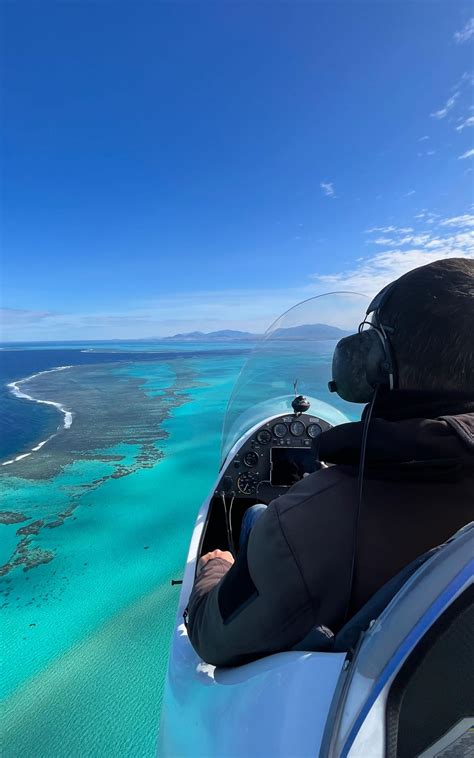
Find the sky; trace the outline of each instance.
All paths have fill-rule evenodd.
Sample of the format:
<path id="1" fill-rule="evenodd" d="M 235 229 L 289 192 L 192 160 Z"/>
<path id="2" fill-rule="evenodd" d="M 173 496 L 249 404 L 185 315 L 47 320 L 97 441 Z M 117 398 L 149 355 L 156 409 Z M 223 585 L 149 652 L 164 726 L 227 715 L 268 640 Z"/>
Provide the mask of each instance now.
<path id="1" fill-rule="evenodd" d="M 31 1 L 2 3 L 2 132 L 1 267 L 4 340 L 126 339 L 162 336 L 190 330 L 241 329 L 260 331 L 288 307 L 305 298 L 334 289 L 373 293 L 408 269 L 447 256 L 474 256 L 474 65 L 474 20 L 471 3 L 434 0 L 295 2 L 176 2 L 104 0 Z"/>

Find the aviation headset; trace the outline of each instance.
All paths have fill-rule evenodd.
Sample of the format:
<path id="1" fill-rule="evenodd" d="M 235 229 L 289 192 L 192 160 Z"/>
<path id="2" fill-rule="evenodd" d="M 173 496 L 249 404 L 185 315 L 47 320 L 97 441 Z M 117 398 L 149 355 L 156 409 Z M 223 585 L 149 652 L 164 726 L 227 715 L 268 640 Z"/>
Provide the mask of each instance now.
<path id="1" fill-rule="evenodd" d="M 344 400 L 357 403 L 368 403 L 372 398 L 377 387 L 384 387 L 390 390 L 398 388 L 397 367 L 389 335 L 394 330 L 381 322 L 381 311 L 398 283 L 398 280 L 383 288 L 371 302 L 366 312 L 366 316 L 359 326 L 357 333 L 341 339 L 337 344 L 333 355 L 332 370 L 333 379 L 329 383 L 329 390 L 338 394 Z M 369 325 L 369 329 L 363 330 L 364 325 Z M 366 320 L 373 313 L 371 321 Z"/>

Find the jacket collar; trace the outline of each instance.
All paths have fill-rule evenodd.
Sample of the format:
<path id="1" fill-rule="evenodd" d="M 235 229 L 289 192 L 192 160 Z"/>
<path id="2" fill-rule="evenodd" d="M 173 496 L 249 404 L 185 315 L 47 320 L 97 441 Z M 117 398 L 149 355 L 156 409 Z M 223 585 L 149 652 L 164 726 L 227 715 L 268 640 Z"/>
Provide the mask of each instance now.
<path id="1" fill-rule="evenodd" d="M 399 421 L 414 418 L 434 419 L 443 416 L 453 416 L 468 413 L 474 413 L 474 400 L 473 393 L 446 392 L 394 390 L 390 392 L 386 391 L 378 394 L 372 414 L 374 418 L 380 418 L 391 421 Z M 367 405 L 362 414 L 364 420 L 368 407 Z"/>

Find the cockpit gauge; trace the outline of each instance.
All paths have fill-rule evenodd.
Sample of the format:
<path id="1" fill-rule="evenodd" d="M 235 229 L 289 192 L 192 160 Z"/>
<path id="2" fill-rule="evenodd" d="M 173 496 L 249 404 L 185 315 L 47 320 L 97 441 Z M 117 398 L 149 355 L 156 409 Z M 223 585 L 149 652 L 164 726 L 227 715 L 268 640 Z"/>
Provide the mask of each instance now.
<path id="1" fill-rule="evenodd" d="M 271 432 L 269 430 L 265 429 L 260 431 L 259 431 L 257 435 L 257 440 L 260 444 L 265 445 L 270 443 L 272 438 Z"/>
<path id="2" fill-rule="evenodd" d="M 278 423 L 274 425 L 273 429 L 273 433 L 274 433 L 276 437 L 281 438 L 285 437 L 287 435 L 288 431 L 287 425 L 283 423 Z"/>
<path id="3" fill-rule="evenodd" d="M 313 423 L 314 424 L 310 424 L 307 428 L 307 432 L 310 438 L 314 439 L 320 435 L 322 431 L 322 430 L 319 424 Z"/>
<path id="4" fill-rule="evenodd" d="M 243 461 L 245 465 L 249 467 L 253 467 L 257 465 L 259 461 L 259 457 L 257 453 L 253 451 L 248 451 L 244 456 Z"/>
<path id="5" fill-rule="evenodd" d="M 259 478 L 256 472 L 247 471 L 239 475 L 237 479 L 237 488 L 242 494 L 249 495 L 254 493 L 258 484 Z"/>
<path id="6" fill-rule="evenodd" d="M 290 432 L 295 436 L 301 436 L 305 431 L 305 425 L 300 421 L 295 421 L 290 424 Z"/>

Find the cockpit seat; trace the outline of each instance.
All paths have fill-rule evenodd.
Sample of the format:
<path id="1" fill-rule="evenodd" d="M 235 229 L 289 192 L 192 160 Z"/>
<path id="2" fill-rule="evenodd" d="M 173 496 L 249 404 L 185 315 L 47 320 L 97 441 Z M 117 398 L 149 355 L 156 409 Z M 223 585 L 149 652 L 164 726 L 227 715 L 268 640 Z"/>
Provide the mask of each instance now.
<path id="1" fill-rule="evenodd" d="M 299 642 L 291 649 L 296 650 L 315 652 L 349 652 L 354 650 L 361 635 L 369 626 L 372 621 L 378 617 L 414 572 L 432 555 L 443 546 L 438 546 L 418 557 L 403 569 L 375 593 L 371 599 L 348 621 L 336 636 L 328 627 L 321 625 L 314 628 Z"/>
<path id="2" fill-rule="evenodd" d="M 313 652 L 350 652 L 354 650 L 361 636 L 369 627 L 372 621 L 376 620 L 413 574 L 430 558 L 449 544 L 456 535 L 452 536 L 449 540 L 419 556 L 404 568 L 376 592 L 368 602 L 348 621 L 335 636 L 331 630 L 324 626 L 313 628 L 303 640 L 294 646 L 293 650 L 301 650 Z M 468 525 L 464 529 L 473 529 L 473 525 Z"/>
<path id="3" fill-rule="evenodd" d="M 377 591 L 363 607 L 346 623 L 335 637 L 332 649 L 336 652 L 354 651 L 361 634 L 369 627 L 370 623 L 378 617 L 408 580 L 418 569 L 422 564 L 443 547 L 444 543 L 419 556 L 405 567 Z"/>

